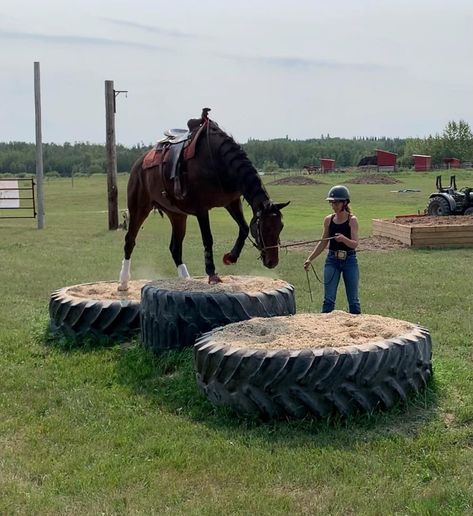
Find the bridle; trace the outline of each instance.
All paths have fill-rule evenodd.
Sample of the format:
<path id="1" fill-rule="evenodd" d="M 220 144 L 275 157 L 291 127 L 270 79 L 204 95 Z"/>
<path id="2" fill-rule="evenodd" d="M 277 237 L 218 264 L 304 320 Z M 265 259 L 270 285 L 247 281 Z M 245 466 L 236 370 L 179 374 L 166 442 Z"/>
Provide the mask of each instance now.
<path id="1" fill-rule="evenodd" d="M 333 239 L 336 237 L 329 237 L 312 240 L 293 242 L 289 244 L 282 244 L 279 237 L 276 245 L 267 246 L 265 245 L 263 236 L 261 218 L 263 214 L 263 210 L 258 210 L 250 222 L 250 232 L 253 238 L 253 239 L 248 235 L 248 239 L 258 251 L 263 252 L 269 249 L 282 248 L 280 249 L 308 244 L 317 243 L 323 241 L 328 241 Z"/>
<path id="2" fill-rule="evenodd" d="M 267 246 L 265 245 L 262 228 L 262 222 L 263 210 L 261 209 L 256 212 L 250 223 L 250 232 L 254 240 L 252 240 L 248 235 L 248 238 L 254 247 L 262 254 L 268 249 L 279 248 L 281 245 L 280 238 L 278 237 L 277 245 Z M 274 213 L 275 217 L 278 214 Z M 262 257 L 260 254 L 260 260 Z"/>
<path id="3" fill-rule="evenodd" d="M 265 250 L 264 240 L 262 232 L 261 224 L 262 210 L 258 210 L 250 222 L 250 232 L 253 238 L 252 240 L 248 234 L 248 238 L 254 247 L 261 253 Z"/>

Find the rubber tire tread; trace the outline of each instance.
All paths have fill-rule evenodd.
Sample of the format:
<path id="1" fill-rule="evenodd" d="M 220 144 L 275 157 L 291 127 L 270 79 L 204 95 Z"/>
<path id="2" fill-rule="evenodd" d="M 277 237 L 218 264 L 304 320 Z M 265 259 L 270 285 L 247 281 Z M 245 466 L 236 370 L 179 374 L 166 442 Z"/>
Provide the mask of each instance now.
<path id="1" fill-rule="evenodd" d="M 400 400 L 404 402 L 412 392 L 418 392 L 426 386 L 432 374 L 432 345 L 430 335 L 427 329 L 417 326 L 410 334 L 397 338 L 354 346 L 308 350 L 259 350 L 233 347 L 229 344 L 215 343 L 212 331 L 202 336 L 194 345 L 194 362 L 198 387 L 214 405 L 228 407 L 239 414 L 247 416 L 256 416 L 264 420 L 311 417 L 320 418 L 336 415 L 344 417 L 363 412 L 370 413 L 378 409 L 388 409 Z"/>
<path id="2" fill-rule="evenodd" d="M 430 199 L 428 205 L 427 211 L 428 215 L 432 216 L 449 216 L 452 212 L 449 203 L 444 197 L 440 196 L 435 196 Z M 443 210 L 443 213 L 440 215 L 437 212 L 439 208 Z"/>
<path id="3" fill-rule="evenodd" d="M 137 334 L 140 330 L 140 302 L 132 300 L 103 300 L 71 297 L 67 291 L 72 287 L 65 287 L 55 291 L 51 294 L 49 303 L 50 329 L 54 332 L 61 333 L 68 337 L 82 339 L 86 337 L 95 338 L 110 338 L 116 340 L 124 340 Z"/>
<path id="4" fill-rule="evenodd" d="M 253 317 L 268 317 L 290 315 L 295 314 L 295 308 L 294 286 L 289 285 L 270 291 L 262 291 L 254 293 L 232 292 L 212 292 L 174 291 L 159 288 L 153 285 L 145 285 L 142 290 L 141 305 L 141 336 L 144 346 L 157 353 L 171 349 L 179 349 L 195 345 L 196 339 L 202 334 L 220 326 L 249 319 Z"/>

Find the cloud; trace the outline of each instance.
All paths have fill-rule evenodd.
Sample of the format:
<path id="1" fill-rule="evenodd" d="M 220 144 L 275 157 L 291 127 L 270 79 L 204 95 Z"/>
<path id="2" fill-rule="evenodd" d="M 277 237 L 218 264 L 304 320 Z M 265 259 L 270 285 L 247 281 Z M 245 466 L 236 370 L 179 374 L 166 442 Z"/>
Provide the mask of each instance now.
<path id="1" fill-rule="evenodd" d="M 218 57 L 235 61 L 242 63 L 250 63 L 259 66 L 269 66 L 292 70 L 297 69 L 301 70 L 318 69 L 341 70 L 369 72 L 377 72 L 389 70 L 392 71 L 400 68 L 394 66 L 372 63 L 346 63 L 334 60 L 307 59 L 295 57 L 259 56 L 250 57 L 248 56 L 240 56 L 224 54 L 220 54 Z"/>
<path id="2" fill-rule="evenodd" d="M 121 20 L 110 18 L 102 17 L 98 18 L 112 24 L 134 28 L 148 32 L 165 36 L 180 38 L 194 38 L 198 37 L 197 35 L 173 30 L 169 30 L 158 27 L 125 20 Z"/>
<path id="3" fill-rule="evenodd" d="M 123 47 L 138 48 L 156 51 L 171 51 L 171 50 L 161 46 L 145 43 L 122 40 L 101 38 L 86 36 L 52 35 L 22 32 L 13 32 L 0 30 L 0 39 L 7 40 L 37 41 L 49 44 L 89 45 L 94 46 Z"/>

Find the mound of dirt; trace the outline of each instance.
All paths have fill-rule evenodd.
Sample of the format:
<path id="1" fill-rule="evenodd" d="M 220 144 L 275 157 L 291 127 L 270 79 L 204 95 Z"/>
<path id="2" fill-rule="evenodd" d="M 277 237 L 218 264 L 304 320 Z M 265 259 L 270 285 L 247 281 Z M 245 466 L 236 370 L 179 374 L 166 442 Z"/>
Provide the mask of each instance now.
<path id="1" fill-rule="evenodd" d="M 128 285 L 128 291 L 118 291 L 118 287 L 119 283 L 115 281 L 108 281 L 82 284 L 73 286 L 67 289 L 67 294 L 72 297 L 77 298 L 108 300 L 140 301 L 142 287 L 152 280 L 131 280 Z"/>
<path id="2" fill-rule="evenodd" d="M 451 216 L 428 216 L 406 217 L 400 217 L 391 219 L 391 223 L 392 222 L 396 224 L 407 225 L 439 226 L 469 225 L 473 225 L 473 216 L 466 216 L 462 215 L 456 216 Z"/>
<path id="3" fill-rule="evenodd" d="M 278 179 L 269 183 L 271 185 L 303 185 L 322 184 L 326 184 L 322 182 L 307 176 L 291 176 Z"/>
<path id="4" fill-rule="evenodd" d="M 250 276 L 233 276 L 229 275 L 220 277 L 223 282 L 213 285 L 209 285 L 207 277 L 196 277 L 187 279 L 171 278 L 152 280 L 130 280 L 127 291 L 118 291 L 118 282 L 114 281 L 108 281 L 76 285 L 68 288 L 67 293 L 70 297 L 101 300 L 133 300 L 140 301 L 142 287 L 146 284 L 151 284 L 156 287 L 165 290 L 179 291 L 216 292 L 238 292 L 255 293 L 261 291 L 271 291 L 288 286 L 285 281 L 268 277 Z"/>
<path id="5" fill-rule="evenodd" d="M 220 276 L 221 283 L 211 285 L 208 282 L 208 277 L 197 277 L 186 279 L 172 278 L 174 279 L 163 279 L 152 281 L 151 285 L 164 290 L 183 291 L 191 291 L 215 293 L 218 292 L 236 292 L 255 293 L 261 291 L 271 291 L 288 286 L 287 282 L 281 280 L 268 277 L 250 276 L 235 276 L 229 275 L 227 276 Z"/>
<path id="6" fill-rule="evenodd" d="M 354 315 L 341 311 L 335 311 L 328 314 L 314 313 L 297 314 L 293 316 L 286 316 L 271 318 L 255 318 L 245 321 L 230 324 L 215 332 L 213 339 L 216 343 L 231 343 L 233 347 L 244 347 L 260 349 L 311 349 L 327 347 L 341 347 L 353 345 L 401 336 L 410 332 L 415 326 L 405 321 L 377 315 Z"/>
<path id="7" fill-rule="evenodd" d="M 345 182 L 353 184 L 393 184 L 400 183 L 402 182 L 388 175 L 384 174 L 365 174 L 354 178 Z"/>

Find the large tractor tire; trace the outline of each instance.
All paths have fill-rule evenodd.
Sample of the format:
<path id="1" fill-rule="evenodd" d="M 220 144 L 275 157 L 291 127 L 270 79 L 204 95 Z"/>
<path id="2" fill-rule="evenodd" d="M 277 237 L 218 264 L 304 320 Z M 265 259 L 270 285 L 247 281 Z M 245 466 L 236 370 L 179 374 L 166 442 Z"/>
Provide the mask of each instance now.
<path id="1" fill-rule="evenodd" d="M 378 409 L 388 409 L 400 400 L 405 400 L 410 392 L 417 392 L 426 386 L 432 374 L 431 356 L 432 350 L 430 334 L 426 329 L 417 326 L 412 332 L 401 337 L 346 347 L 296 350 L 283 349 L 277 350 L 241 348 L 215 341 L 215 330 L 202 336 L 193 348 L 197 382 L 200 389 L 214 405 L 228 407 L 237 413 L 246 416 L 259 417 L 264 420 L 307 417 L 324 418 L 336 415 L 344 417 L 361 412 L 372 412 Z"/>
<path id="2" fill-rule="evenodd" d="M 464 215 L 469 216 L 473 215 L 473 206 L 468 208 L 467 208 L 464 213 Z"/>
<path id="3" fill-rule="evenodd" d="M 103 338 L 109 338 L 115 340 L 123 340 L 140 332 L 140 301 L 131 299 L 125 300 L 101 299 L 95 296 L 90 298 L 76 297 L 73 292 L 75 288 L 93 284 L 84 284 L 67 287 L 54 291 L 51 295 L 49 303 L 50 329 L 56 333 L 61 333 L 68 337 L 81 339 L 86 338 L 98 339 Z M 116 282 L 103 282 L 107 284 Z"/>
<path id="4" fill-rule="evenodd" d="M 438 196 L 433 196 L 429 201 L 427 212 L 428 210 L 428 215 L 433 216 L 446 216 L 452 213 L 450 206 L 448 202 L 444 197 Z"/>
<path id="5" fill-rule="evenodd" d="M 171 349 L 179 349 L 194 345 L 196 338 L 214 328 L 231 323 L 249 319 L 253 317 L 270 317 L 295 314 L 294 286 L 286 283 L 281 287 L 274 290 L 254 292 L 223 292 L 180 290 L 174 290 L 151 283 L 143 287 L 141 302 L 141 335 L 144 346 L 157 353 Z"/>

